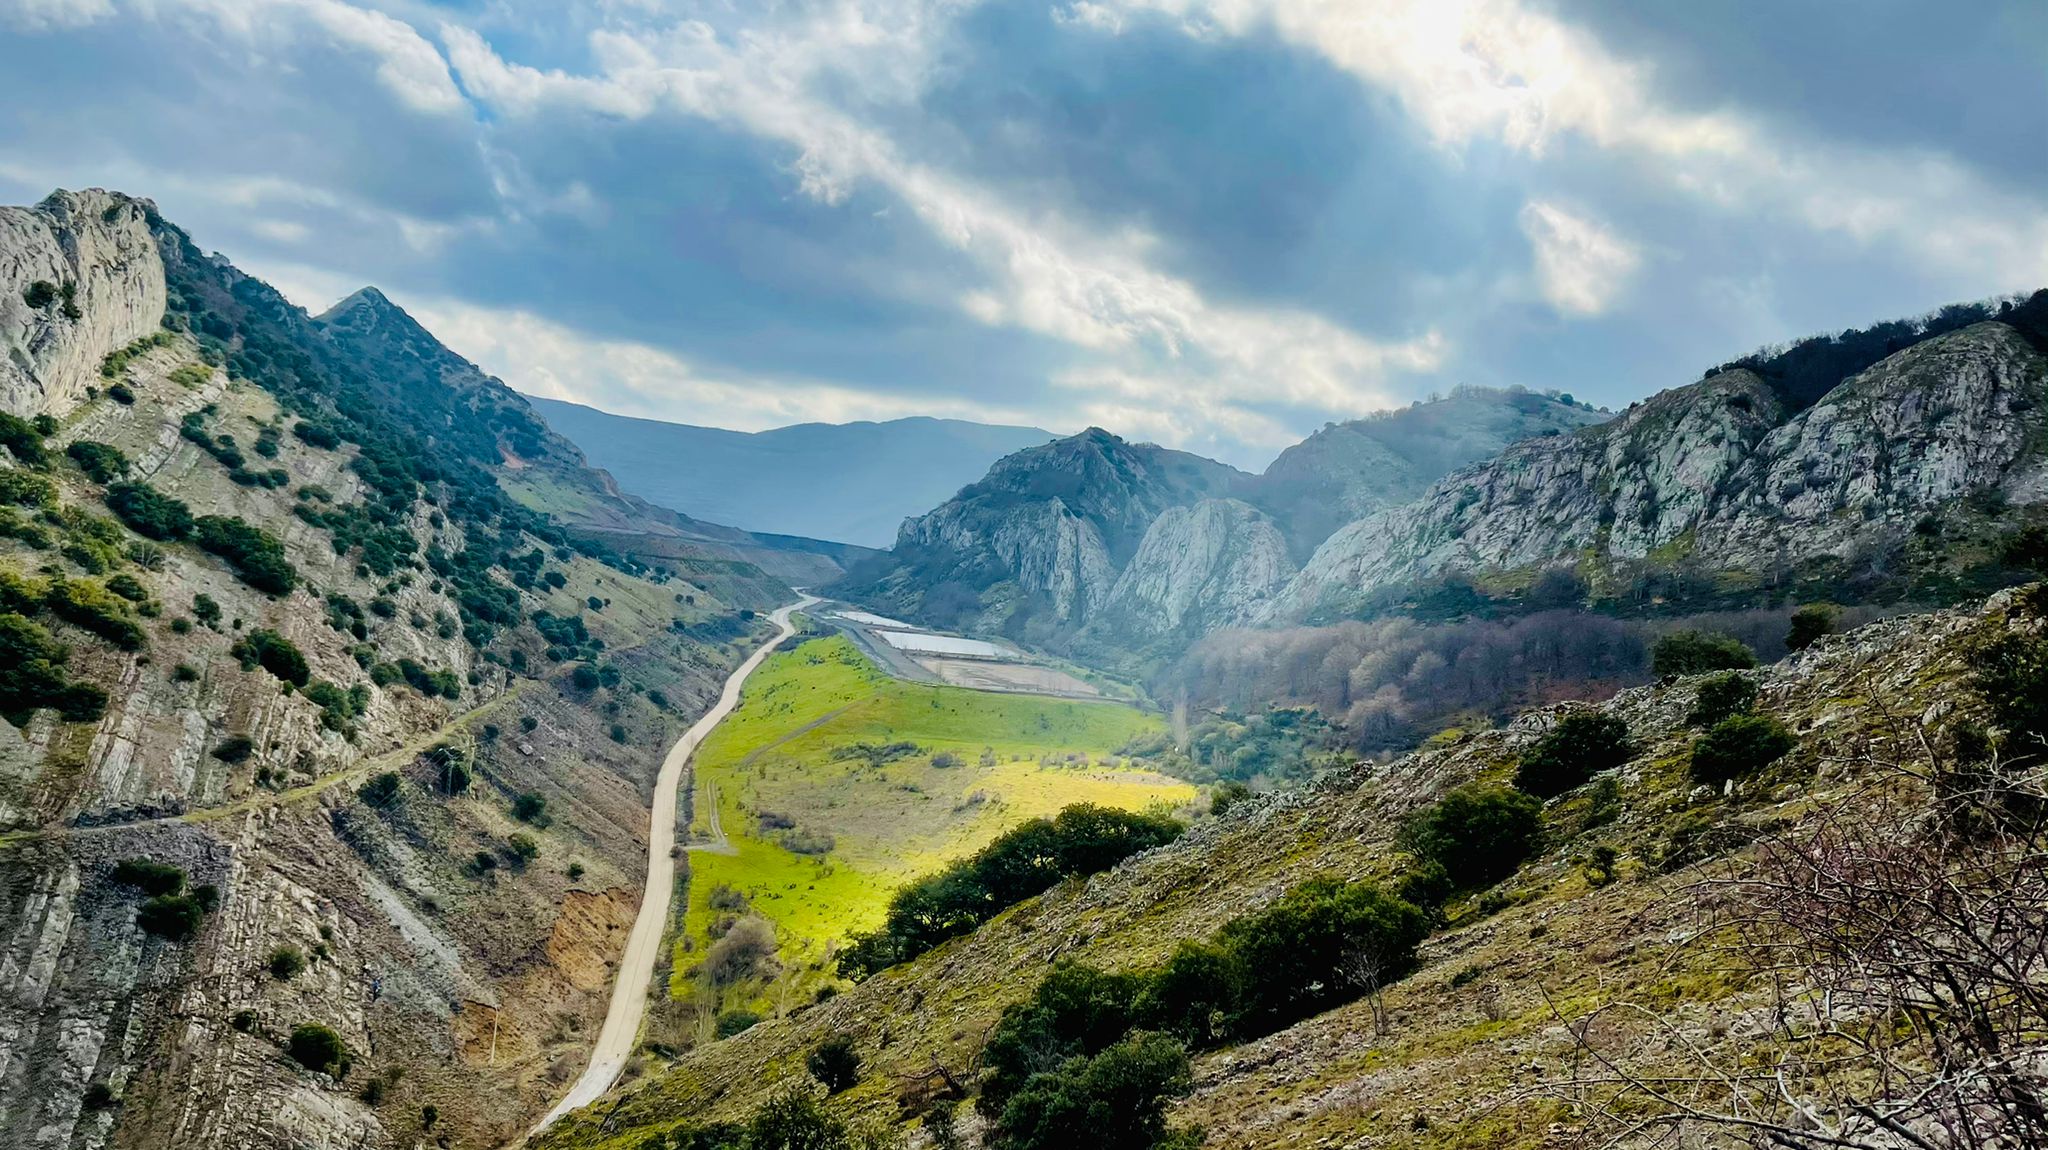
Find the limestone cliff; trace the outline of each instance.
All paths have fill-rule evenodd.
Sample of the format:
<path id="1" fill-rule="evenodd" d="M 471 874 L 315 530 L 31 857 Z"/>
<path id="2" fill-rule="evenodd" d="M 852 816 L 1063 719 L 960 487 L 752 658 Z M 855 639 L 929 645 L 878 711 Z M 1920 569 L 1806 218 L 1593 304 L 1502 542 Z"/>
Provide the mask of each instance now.
<path id="1" fill-rule="evenodd" d="M 153 206 L 98 190 L 55 193 L 33 208 L 0 207 L 0 343 L 6 350 L 0 366 L 0 411 L 22 416 L 43 412 L 63 414 L 85 399 L 88 389 L 102 382 L 98 371 L 106 355 L 157 329 L 166 305 L 163 267 L 148 222 Z"/>

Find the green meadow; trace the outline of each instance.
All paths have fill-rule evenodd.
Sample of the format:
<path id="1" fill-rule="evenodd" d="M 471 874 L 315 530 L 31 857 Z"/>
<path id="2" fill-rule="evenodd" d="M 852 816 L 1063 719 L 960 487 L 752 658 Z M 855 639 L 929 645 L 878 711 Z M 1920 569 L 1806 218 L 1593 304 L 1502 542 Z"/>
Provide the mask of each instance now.
<path id="1" fill-rule="evenodd" d="M 698 1002 L 700 1026 L 721 1010 L 744 1009 L 767 1016 L 798 1004 L 838 981 L 831 959 L 836 943 L 879 924 L 893 892 L 906 882 L 974 851 L 1015 824 L 1081 801 L 1133 809 L 1187 804 L 1197 790 L 1184 782 L 1125 764 L 1115 753 L 1132 739 L 1161 730 L 1161 718 L 1119 703 L 1070 701 L 905 682 L 881 672 L 845 638 L 813 638 L 774 656 L 749 679 L 741 704 L 700 748 L 693 770 L 693 819 L 688 840 L 702 848 L 722 829 L 731 853 L 697 848 L 689 855 L 688 905 L 675 944 L 671 994 Z M 754 913 L 773 923 L 777 953 L 757 974 L 716 986 L 696 969 L 734 919 Z M 734 907 L 735 890 L 749 906 Z"/>

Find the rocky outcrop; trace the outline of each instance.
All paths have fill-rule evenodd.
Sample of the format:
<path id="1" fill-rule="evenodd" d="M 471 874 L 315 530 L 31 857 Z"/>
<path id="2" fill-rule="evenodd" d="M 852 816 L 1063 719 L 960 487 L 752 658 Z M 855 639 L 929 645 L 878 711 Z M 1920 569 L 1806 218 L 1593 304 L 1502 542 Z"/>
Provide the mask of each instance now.
<path id="1" fill-rule="evenodd" d="M 1604 566 L 1651 559 L 1754 573 L 1879 546 L 1923 517 L 1975 491 L 1994 491 L 2018 503 L 2043 497 L 2044 359 L 2010 325 L 1983 322 L 1902 351 L 1843 383 L 1813 406 L 1788 417 L 1775 393 L 1756 373 L 1739 368 L 1657 395 L 1606 424 L 1570 435 L 1524 441 L 1494 460 L 1448 476 L 1414 503 L 1359 520 L 1332 536 L 1260 617 L 1282 622 L 1345 608 L 1380 590 L 1454 571 L 1474 572 L 1559 564 Z"/>
<path id="2" fill-rule="evenodd" d="M 1148 640 L 1175 633 L 1200 634 L 1216 626 L 1255 615 L 1292 574 L 1286 542 L 1276 524 L 1256 508 L 1235 499 L 1214 499 L 1166 510 L 1151 524 L 1135 555 L 1118 578 L 1092 631 L 1108 641 L 1135 636 Z"/>
<path id="3" fill-rule="evenodd" d="M 0 348 L 0 410 L 20 416 L 70 411 L 100 379 L 99 368 L 108 354 L 159 330 L 166 304 L 164 269 L 147 220 L 155 209 L 145 202 L 95 189 L 78 192 L 58 191 L 33 208 L 0 207 Z"/>

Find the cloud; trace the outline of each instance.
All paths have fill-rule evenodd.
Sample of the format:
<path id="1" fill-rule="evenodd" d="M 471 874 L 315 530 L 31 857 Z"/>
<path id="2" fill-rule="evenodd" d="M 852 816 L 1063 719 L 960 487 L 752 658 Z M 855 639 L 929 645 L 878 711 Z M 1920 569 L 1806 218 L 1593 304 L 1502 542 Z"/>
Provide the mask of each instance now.
<path id="1" fill-rule="evenodd" d="M 753 431 L 809 421 L 840 422 L 932 415 L 997 423 L 1029 424 L 1051 413 L 1013 406 L 982 404 L 971 399 L 897 395 L 817 381 L 768 378 L 703 370 L 672 352 L 636 341 L 595 339 L 534 313 L 483 308 L 447 298 L 401 304 L 445 344 L 523 393 L 580 403 L 620 414 Z"/>
<path id="2" fill-rule="evenodd" d="M 1597 222 L 1548 201 L 1529 201 L 1520 213 L 1519 222 L 1533 249 L 1537 279 L 1544 298 L 1562 314 L 1593 317 L 1607 311 L 1642 260 L 1636 248 Z"/>
<path id="3" fill-rule="evenodd" d="M 1731 213 L 1775 215 L 1864 244 L 1893 246 L 1927 261 L 1992 277 L 1992 287 L 2017 288 L 2048 281 L 2048 214 L 2039 202 L 2000 193 L 1963 167 L 1936 154 L 1848 148 L 1786 137 L 1733 110 L 1697 112 L 1671 108 L 1658 99 L 1642 66 L 1613 55 L 1591 36 L 1520 0 L 1385 0 L 1370 4 L 1329 4 L 1314 0 L 1105 0 L 1104 7 L 1126 20 L 1142 12 L 1170 16 L 1192 35 L 1243 37 L 1268 33 L 1324 58 L 1393 96 L 1444 146 L 1455 149 L 1485 140 L 1540 158 L 1570 139 L 1629 156 L 1670 190 Z"/>

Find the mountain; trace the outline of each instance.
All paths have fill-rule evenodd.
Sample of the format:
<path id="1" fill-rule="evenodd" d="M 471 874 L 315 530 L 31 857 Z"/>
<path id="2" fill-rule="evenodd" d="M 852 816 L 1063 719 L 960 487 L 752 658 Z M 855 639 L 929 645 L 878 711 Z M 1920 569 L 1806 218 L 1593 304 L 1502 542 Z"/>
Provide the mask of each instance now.
<path id="1" fill-rule="evenodd" d="M 1141 550 L 1147 531 L 1165 510 L 1241 491 L 1253 478 L 1231 467 L 1184 452 L 1129 442 L 1098 427 L 1003 457 L 981 478 L 929 513 L 903 522 L 893 552 L 851 569 L 839 590 L 889 611 L 914 615 L 950 626 L 993 631 L 1041 643 L 1072 632 L 1106 604 L 1125 565 Z"/>
<path id="2" fill-rule="evenodd" d="M 1760 586 L 1809 588 L 1818 598 L 1954 592 L 1940 586 L 1970 566 L 1994 566 L 1976 535 L 2014 531 L 2048 495 L 2048 324 L 2048 292 L 1997 317 L 1921 338 L 1844 378 L 1803 407 L 1767 376 L 1768 362 L 1731 367 L 1633 406 L 1611 423 L 1515 445 L 1492 460 L 1443 478 L 1417 501 L 1359 519 L 1331 536 L 1256 619 L 1273 622 L 1345 615 L 1428 580 L 1458 574 L 1526 585 L 1547 566 L 1571 566 L 1601 595 L 1617 596 L 1680 573 L 1739 592 Z"/>
<path id="3" fill-rule="evenodd" d="M 875 549 L 890 546 L 903 520 L 939 504 L 979 476 L 1004 455 L 1055 438 L 1040 429 L 921 417 L 841 424 L 809 423 L 750 433 L 612 415 L 580 404 L 535 397 L 529 400 L 553 428 L 580 446 L 594 464 L 607 470 L 626 491 L 685 514 L 763 532 L 828 539 Z"/>
<path id="4" fill-rule="evenodd" d="M 515 394 L 449 352 L 374 289 L 313 318 L 221 257 L 203 254 L 148 201 L 91 189 L 0 212 L 0 924 L 0 1146 L 280 1146 L 503 1145 L 549 1105 L 606 1014 L 611 963 L 641 901 L 648 799 L 668 746 L 708 706 L 790 589 L 745 558 L 776 551 L 756 536 L 695 524 L 620 495 Z M 331 1033 L 348 1064 L 317 1053 Z"/>
<path id="5" fill-rule="evenodd" d="M 904 523 L 891 557 L 858 565 L 838 587 L 884 610 L 955 627 L 991 631 L 1120 663 L 1151 649 L 1183 643 L 1221 625 L 1259 615 L 1319 543 L 1344 521 L 1412 497 L 1446 472 L 1528 436 L 1550 435 L 1596 423 L 1607 416 L 1565 400 L 1516 390 L 1461 389 L 1448 397 L 1367 419 L 1330 425 L 1285 452 L 1261 475 L 1254 476 L 1196 456 L 1123 440 L 1099 429 L 1005 457 L 981 480 L 929 513 Z"/>

